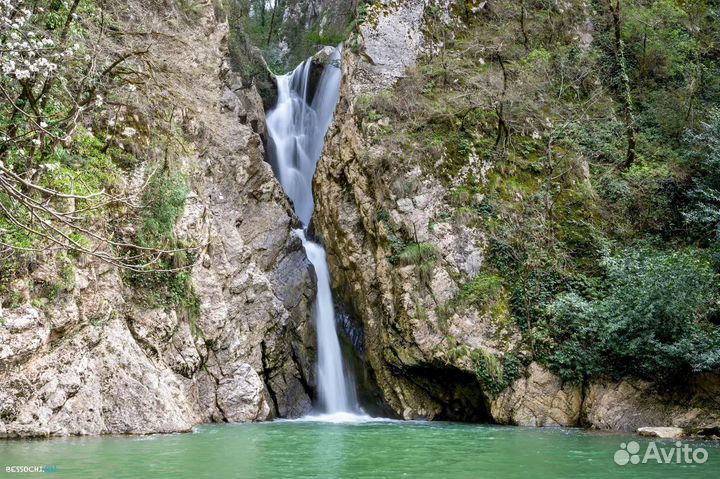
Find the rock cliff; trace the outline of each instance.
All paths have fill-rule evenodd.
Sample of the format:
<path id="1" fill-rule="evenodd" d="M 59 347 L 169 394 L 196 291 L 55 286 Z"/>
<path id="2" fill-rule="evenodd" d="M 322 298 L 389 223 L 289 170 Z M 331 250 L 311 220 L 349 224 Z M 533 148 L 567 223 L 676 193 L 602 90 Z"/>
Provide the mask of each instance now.
<path id="1" fill-rule="evenodd" d="M 137 193 L 152 177 L 151 164 L 184 174 L 190 191 L 172 232 L 182 245 L 197 245 L 191 267 L 183 270 L 184 286 L 167 305 L 152 299 L 160 285 L 89 256 L 35 253 L 28 256 L 25 274 L 14 278 L 0 304 L 0 437 L 186 431 L 201 422 L 242 422 L 303 415 L 310 410 L 315 388 L 315 341 L 311 310 L 315 291 L 313 274 L 300 242 L 291 231 L 300 226 L 265 157 L 265 112 L 274 103 L 274 82 L 258 46 L 277 68 L 286 69 L 307 54 L 348 34 L 343 48 L 341 97 L 314 180 L 315 210 L 312 227 L 326 247 L 342 331 L 367 406 L 397 417 L 542 426 L 577 426 L 628 431 L 643 427 L 678 427 L 689 433 L 716 434 L 720 426 L 720 381 L 715 373 L 696 374 L 672 390 L 638 378 L 563 380 L 543 363 L 535 348 L 560 345 L 530 323 L 540 321 L 539 297 L 519 295 L 527 312 L 518 321 L 516 298 L 491 262 L 499 249 L 519 266 L 517 242 L 568 242 L 578 249 L 599 249 L 587 238 L 605 217 L 592 206 L 599 196 L 592 183 L 589 156 L 598 163 L 615 153 L 594 136 L 584 139 L 597 151 L 578 153 L 550 133 L 564 116 L 571 117 L 569 103 L 550 104 L 552 80 L 561 78 L 559 98 L 591 98 L 584 107 L 613 112 L 619 102 L 607 88 L 576 55 L 592 48 L 600 16 L 581 2 L 556 2 L 527 16 L 526 3 L 445 0 L 289 1 L 272 9 L 279 16 L 258 30 L 258 2 L 229 0 L 226 4 L 135 0 L 104 10 L 113 28 L 99 48 L 108 64 L 122 51 L 140 52 L 152 78 L 115 105 L 133 125 L 127 138 L 107 140 L 141 161 L 126 167 L 123 191 Z M 565 47 L 559 74 L 548 65 L 549 51 L 531 40 L 541 32 Z M 154 124 L 165 121 L 172 125 L 179 154 L 170 155 L 155 143 Z M 99 229 L 113 228 L 125 211 L 110 211 L 96 222 Z M 86 129 L 104 129 L 111 114 L 105 113 L 83 124 Z M 602 117 L 615 140 L 631 129 Z M 569 217 L 570 235 L 557 218 L 575 207 L 584 213 Z M 138 233 L 131 225 L 117 232 L 123 239 Z M 497 234 L 499 224 L 515 230 L 504 236 Z M 522 287 L 535 288 L 530 270 Z M 593 290 L 585 277 L 577 290 Z M 581 261 L 571 253 L 557 261 Z M 519 235 L 528 229 L 548 236 Z M 618 195 L 630 187 L 619 182 Z"/>
<path id="2" fill-rule="evenodd" d="M 155 66 L 153 87 L 134 99 L 142 108 L 152 98 L 171 106 L 187 147 L 171 166 L 188 174 L 190 191 L 174 233 L 182 242 L 203 245 L 189 274 L 190 286 L 181 302 L 195 301 L 196 308 L 150 304 L 145 298 L 153 294 L 150 286 L 124 281 L 125 272 L 93 258 L 61 259 L 51 254 L 35 256 L 28 276 L 16 279 L 12 286 L 15 303 L 0 312 L 0 437 L 122 433 L 148 433 L 186 431 L 200 422 L 238 422 L 300 416 L 309 410 L 313 378 L 314 334 L 309 312 L 314 292 L 313 279 L 300 241 L 291 234 L 296 222 L 287 201 L 264 158 L 262 103 L 253 83 L 228 69 L 228 27 L 223 10 L 204 3 L 192 12 L 193 22 L 172 20 L 179 11 L 161 3 L 130 2 L 105 11 L 117 29 L 138 33 L 105 40 L 119 52 L 141 42 L 148 50 L 146 61 Z M 55 293 L 43 299 L 38 285 L 63 284 Z M 133 147 L 142 159 L 144 141 L 139 137 Z M 143 178 L 144 163 L 140 163 L 133 177 Z M 128 180 L 126 189 L 138 187 Z"/>
<path id="3" fill-rule="evenodd" d="M 398 141 L 396 122 L 417 122 L 412 91 L 404 94 L 400 82 L 412 83 L 417 68 L 431 69 L 427 58 L 440 58 L 443 48 L 452 42 L 452 32 L 465 29 L 458 17 L 481 14 L 492 7 L 485 2 L 465 2 L 466 13 L 452 2 L 420 1 L 386 1 L 370 4 L 365 17 L 347 43 L 343 55 L 341 97 L 315 177 L 316 210 L 313 222 L 327 249 L 334 289 L 351 310 L 347 323 L 359 323 L 364 332 L 364 346 L 355 349 L 395 415 L 408 419 L 421 418 L 492 422 L 534 426 L 581 426 L 629 431 L 643 425 L 678 425 L 688 429 L 717 428 L 720 412 L 714 399 L 716 378 L 711 375 L 681 389 L 683 393 L 665 393 L 642 381 L 596 382 L 583 385 L 565 382 L 531 359 L 531 351 L 520 340 L 520 327 L 508 317 L 508 296 L 499 291 L 486 265 L 488 246 L 487 228 L 464 212 L 479 201 L 470 193 L 457 198 L 455 185 L 443 180 L 443 172 L 453 160 L 450 148 L 427 151 L 421 140 Z M 471 174 L 485 182 L 491 166 L 481 164 L 470 150 L 459 176 Z M 578 43 L 593 41 L 585 19 L 577 19 Z M 487 82 L 501 89 L 503 80 L 488 72 Z M 443 122 L 442 111 L 426 121 Z M 392 99 L 393 108 L 382 106 Z M 424 154 L 421 164 L 413 159 Z"/>

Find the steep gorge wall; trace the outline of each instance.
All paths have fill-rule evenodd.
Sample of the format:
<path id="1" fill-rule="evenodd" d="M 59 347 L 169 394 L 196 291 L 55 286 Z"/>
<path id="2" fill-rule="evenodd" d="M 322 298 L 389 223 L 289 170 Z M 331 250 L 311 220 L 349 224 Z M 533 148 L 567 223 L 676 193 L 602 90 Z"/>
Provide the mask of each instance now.
<path id="1" fill-rule="evenodd" d="M 262 420 L 275 416 L 298 416 L 308 411 L 314 388 L 314 333 L 309 314 L 315 287 L 301 244 L 290 231 L 298 225 L 283 193 L 264 158 L 264 111 L 272 102 L 272 79 L 251 42 L 230 43 L 233 73 L 228 64 L 228 24 L 222 8 L 203 5 L 190 26 L 169 21 L 168 4 L 128 2 L 134 14 L 121 20 L 157 30 L 150 53 L 157 66 L 158 88 L 177 109 L 183 134 L 192 146 L 173 166 L 189 175 L 191 191 L 175 234 L 185 242 L 205 245 L 191 271 L 191 283 L 199 304 L 197 315 L 179 307 L 149 307 L 142 297 L 151 292 L 126 283 L 120 270 L 86 257 L 75 261 L 73 281 L 63 279 L 65 265 L 51 256 L 34 257 L 31 274 L 12 284 L 21 302 L 0 312 L 0 437 L 184 431 L 201 422 Z M 342 97 L 315 177 L 316 211 L 313 225 L 326 246 L 337 297 L 348 306 L 343 328 L 350 333 L 367 388 L 399 417 L 483 421 L 538 426 L 561 425 L 630 430 L 647 425 L 678 425 L 692 430 L 720 426 L 717 399 L 720 388 L 716 376 L 697 377 L 684 393 L 664 394 L 644 381 L 599 382 L 581 386 L 564 382 L 534 362 L 500 392 L 488 389 L 487 358 L 518 354 L 519 330 L 509 320 L 502 298 L 448 312 L 442 308 L 462 291 L 461 278 L 477 278 L 485 271 L 487 239 L 484 227 L 450 220 L 449 190 L 434 174 L 406 161 L 408 152 L 382 135 L 394 118 L 367 118 L 366 99 L 391 88 L 428 53 L 428 12 L 450 23 L 457 12 L 453 2 L 395 0 L 375 3 L 344 47 Z M 432 245 L 439 254 L 418 247 L 413 258 L 399 259 L 395 244 L 402 236 L 419 245 Z M 37 285 L 66 282 L 61 293 L 50 300 L 37 297 Z M 333 12 L 337 2 L 313 2 L 324 12 Z M 142 138 L 127 146 L 142 152 Z M 485 2 L 468 2 L 476 14 Z M 314 20 L 303 21 L 309 31 L 315 28 Z M 588 32 L 581 29 L 580 42 L 587 41 Z"/>
<path id="2" fill-rule="evenodd" d="M 272 71 L 277 72 L 289 71 L 307 58 L 314 54 L 324 46 L 335 46 L 343 40 L 354 17 L 360 0 L 281 0 L 265 2 L 257 0 L 231 0 L 232 10 L 235 14 L 233 29 L 239 26 L 244 29 L 253 45 L 261 50 Z"/>
<path id="3" fill-rule="evenodd" d="M 358 36 L 349 42 L 355 46 L 345 49 L 343 59 L 343 83 L 334 126 L 326 140 L 326 148 L 315 177 L 315 192 L 318 204 L 314 223 L 328 250 L 333 280 L 343 299 L 353 306 L 355 317 L 362 319 L 368 360 L 387 401 L 397 414 L 407 419 L 424 418 L 485 421 L 490 419 L 485 397 L 468 358 L 458 361 L 450 360 L 446 334 L 433 326 L 436 301 L 446 301 L 458 290 L 448 273 L 461 269 L 473 271 L 481 260 L 482 234 L 438 224 L 433 232 L 428 227 L 433 214 L 442 207 L 443 189 L 429 177 L 423 178 L 417 170 L 405 171 L 406 176 L 421 185 L 414 199 L 397 198 L 391 188 L 394 172 L 368 167 L 380 157 L 389 156 L 397 169 L 402 169 L 402 156 L 371 139 L 355 114 L 356 103 L 363 94 L 389 88 L 413 66 L 423 47 L 425 2 L 391 2 L 388 6 L 371 8 Z M 388 260 L 393 255 L 387 240 L 391 220 L 410 228 L 420 241 L 443 245 L 443 260 L 434 267 L 432 284 L 425 291 L 419 283 L 412 267 L 397 267 Z M 475 348 L 503 349 L 501 333 L 488 318 L 475 313 L 450 326 L 456 337 Z M 388 210 L 389 218 L 381 216 L 387 205 L 396 202 L 397 206 Z M 430 318 L 424 318 L 421 311 L 429 313 Z"/>
<path id="4" fill-rule="evenodd" d="M 565 383 L 537 363 L 518 369 L 516 379 L 501 385 L 502 373 L 492 373 L 493 358 L 531 354 L 521 349 L 519 328 L 508 319 L 506 299 L 490 296 L 482 306 L 473 303 L 449 312 L 444 306 L 464 294 L 462 278 L 479 278 L 485 271 L 487 240 L 483 227 L 452 219 L 449 191 L 435 174 L 408 162 L 408 146 L 392 141 L 383 131 L 393 129 L 393 117 L 367 117 L 368 97 L 381 96 L 416 66 L 421 56 L 436 53 L 437 46 L 427 39 L 429 11 L 453 28 L 464 28 L 457 20 L 457 5 L 453 2 L 414 1 L 385 1 L 372 4 L 365 20 L 345 44 L 341 98 L 314 181 L 317 206 L 313 222 L 327 249 L 334 289 L 351 308 L 354 319 L 362 324 L 365 341 L 363 355 L 384 397 L 395 414 L 402 417 L 483 421 L 536 426 L 588 426 L 602 429 L 633 430 L 642 425 L 676 425 L 690 430 L 711 429 L 719 424 L 720 412 L 716 406 L 717 382 L 714 376 L 698 378 L 680 394 L 659 392 L 650 383 L 634 380 L 581 385 Z M 593 41 L 584 18 L 579 14 L 578 42 Z M 472 3 L 472 14 L 480 14 L 487 2 Z M 434 160 L 436 170 L 448 159 L 442 152 Z M 404 256 L 398 257 L 396 242 L 405 244 Z M 489 83 L 503 83 L 489 74 Z"/>
<path id="5" fill-rule="evenodd" d="M 154 292 L 123 280 L 124 272 L 97 260 L 80 257 L 71 265 L 51 254 L 38 255 L 32 262 L 29 275 L 15 280 L 11 287 L 17 301 L 0 313 L 0 437 L 121 433 L 150 433 L 184 431 L 201 422 L 254 421 L 279 416 L 297 417 L 309 411 L 313 380 L 314 333 L 309 311 L 315 287 L 301 243 L 291 232 L 298 225 L 285 196 L 265 160 L 261 134 L 265 124 L 262 102 L 251 80 L 230 71 L 227 62 L 227 23 L 223 10 L 207 4 L 194 11 L 192 24 L 169 21 L 175 11 L 162 3 L 129 3 L 108 12 L 117 24 L 155 33 L 140 38 L 151 43 L 149 61 L 156 66 L 154 82 L 158 90 L 144 91 L 135 101 L 157 94 L 172 107 L 188 145 L 183 156 L 173 159 L 172 168 L 186 173 L 191 191 L 174 234 L 184 243 L 203 245 L 189 274 L 198 311 L 178 306 L 150 305 L 143 299 Z M 48 299 L 39 298 L 37 285 L 64 282 L 62 290 Z M 126 143 L 143 158 L 144 137 Z M 137 188 L 137 180 L 127 179 L 126 188 Z M 143 163 L 131 176 L 142 178 Z M 109 45 L 119 51 L 129 44 Z"/>

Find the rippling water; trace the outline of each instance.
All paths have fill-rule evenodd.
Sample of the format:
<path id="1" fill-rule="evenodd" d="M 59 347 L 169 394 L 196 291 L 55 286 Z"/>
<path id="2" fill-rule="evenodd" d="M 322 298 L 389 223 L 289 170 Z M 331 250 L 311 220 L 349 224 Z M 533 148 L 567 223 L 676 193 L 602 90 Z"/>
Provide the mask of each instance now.
<path id="1" fill-rule="evenodd" d="M 120 436 L 0 441 L 0 477 L 48 477 L 48 474 L 7 474 L 4 467 L 12 465 L 55 465 L 57 472 L 49 477 L 88 478 L 359 478 L 578 478 L 711 478 L 720 477 L 720 445 L 710 442 L 690 443 L 708 450 L 709 460 L 703 465 L 662 464 L 616 465 L 612 457 L 623 442 L 638 441 L 643 452 L 649 441 L 634 436 L 561 429 L 536 429 L 444 423 L 385 421 L 338 423 L 302 420 L 240 425 L 211 425 L 198 427 L 194 433 L 140 437 Z M 675 446 L 672 440 L 657 444 L 667 448 Z"/>

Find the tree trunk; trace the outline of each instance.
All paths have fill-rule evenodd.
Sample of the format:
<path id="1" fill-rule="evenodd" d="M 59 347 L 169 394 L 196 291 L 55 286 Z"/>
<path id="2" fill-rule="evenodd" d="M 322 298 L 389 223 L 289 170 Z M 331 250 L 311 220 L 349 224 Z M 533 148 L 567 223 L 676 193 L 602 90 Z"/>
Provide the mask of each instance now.
<path id="1" fill-rule="evenodd" d="M 620 94 L 622 98 L 623 108 L 623 118 L 626 128 L 627 150 L 626 157 L 622 167 L 629 168 L 633 164 L 636 158 L 636 135 L 637 135 L 632 105 L 632 98 L 629 77 L 627 73 L 627 68 L 624 51 L 624 44 L 622 40 L 620 5 L 620 0 L 616 0 L 614 6 L 612 0 L 608 0 L 608 4 L 612 17 L 612 21 L 614 37 L 614 43 L 616 62 L 620 73 L 621 89 Z"/>
<path id="2" fill-rule="evenodd" d="M 525 2 L 522 0 L 521 5 L 520 25 L 523 38 L 523 44 L 526 51 L 529 51 L 529 39 L 527 34 L 525 21 L 526 15 Z"/>
<path id="3" fill-rule="evenodd" d="M 272 13 L 270 23 L 267 40 L 266 45 L 269 46 L 270 44 L 271 39 L 273 31 L 276 14 L 277 9 L 278 11 L 279 5 L 279 0 L 276 0 L 273 6 L 272 7 Z"/>

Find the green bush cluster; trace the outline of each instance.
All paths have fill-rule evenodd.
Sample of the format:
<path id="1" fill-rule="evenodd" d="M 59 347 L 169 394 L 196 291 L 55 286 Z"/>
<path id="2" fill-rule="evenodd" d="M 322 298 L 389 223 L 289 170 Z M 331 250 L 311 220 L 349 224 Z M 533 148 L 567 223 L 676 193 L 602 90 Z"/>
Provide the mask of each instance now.
<path id="1" fill-rule="evenodd" d="M 126 281 L 137 290 L 139 299 L 150 307 L 179 308 L 186 313 L 191 321 L 199 315 L 199 299 L 192 289 L 191 278 L 188 268 L 194 263 L 195 259 L 191 253 L 186 250 L 187 246 L 177 240 L 174 231 L 177 222 L 183 213 L 187 196 L 189 192 L 185 175 L 162 166 L 151 173 L 142 196 L 142 207 L 139 226 L 136 239 L 139 246 L 169 251 L 158 256 L 156 263 L 143 271 L 128 271 L 125 276 Z M 147 254 L 138 259 L 144 262 L 149 258 Z M 151 251 L 148 255 L 158 255 Z"/>
<path id="2" fill-rule="evenodd" d="M 142 200 L 141 226 L 137 236 L 138 241 L 141 246 L 166 249 L 176 248 L 175 236 L 173 230 L 184 209 L 187 196 L 189 192 L 185 176 L 180 173 L 170 171 L 166 168 L 160 168 L 152 173 L 143 193 Z"/>
<path id="3" fill-rule="evenodd" d="M 471 352 L 471 357 L 475 370 L 476 375 L 484 391 L 487 391 L 492 397 L 496 396 L 512 384 L 520 375 L 522 364 L 518 358 L 511 354 L 505 354 L 501 356 L 488 352 L 482 349 L 478 349 Z"/>
<path id="4" fill-rule="evenodd" d="M 410 243 L 398 255 L 398 262 L 402 265 L 413 265 L 419 281 L 421 285 L 429 286 L 432 279 L 432 275 L 436 262 L 440 257 L 440 253 L 434 245 L 423 243 Z"/>
<path id="5" fill-rule="evenodd" d="M 452 27 L 437 21 L 437 9 L 427 8 L 428 39 L 437 45 L 389 91 L 362 98 L 358 106 L 359 122 L 388 117 L 394 128 L 381 138 L 388 151 L 398 151 L 402 161 L 367 165 L 390 185 L 414 166 L 446 186 L 449 192 L 441 219 L 481 230 L 487 242 L 485 270 L 475 278 L 455 277 L 461 288 L 456 298 L 436 308 L 439 329 L 447 332 L 450 317 L 468 306 L 511 317 L 522 333 L 522 347 L 532 359 L 540 361 L 569 381 L 630 375 L 663 382 L 704 371 L 719 371 L 718 316 L 720 257 L 720 55 L 720 8 L 712 2 L 622 1 L 618 22 L 614 22 L 612 2 L 597 2 L 589 14 L 593 23 L 592 42 L 586 44 L 570 26 L 582 24 L 589 12 L 581 2 L 572 0 L 561 12 L 542 3 L 501 1 L 468 15 L 467 2 L 456 3 Z M 417 247 L 409 238 L 391 229 L 384 213 L 393 264 L 397 264 L 404 249 Z M 478 358 L 483 379 L 496 390 L 502 386 L 494 359 Z"/>
<path id="6" fill-rule="evenodd" d="M 700 131 L 689 133 L 687 140 L 691 147 L 689 156 L 691 160 L 699 163 L 700 173 L 696 178 L 690 194 L 690 206 L 685 214 L 686 221 L 692 230 L 696 238 L 704 245 L 714 245 L 715 251 L 720 244 L 720 107 L 712 111 L 708 121 L 703 126 Z"/>
<path id="7" fill-rule="evenodd" d="M 720 365 L 720 333 L 717 328 L 719 307 L 718 276 L 702 253 L 695 250 L 666 253 L 643 247 L 635 247 L 605 257 L 602 262 L 605 272 L 606 293 L 596 299 L 587 299 L 575 292 L 563 293 L 548 305 L 547 319 L 539 326 L 548 332 L 548 341 L 538 343 L 540 351 L 548 365 L 565 379 L 580 380 L 607 374 L 617 377 L 635 375 L 651 380 L 669 381 L 694 373 L 717 369 Z"/>

